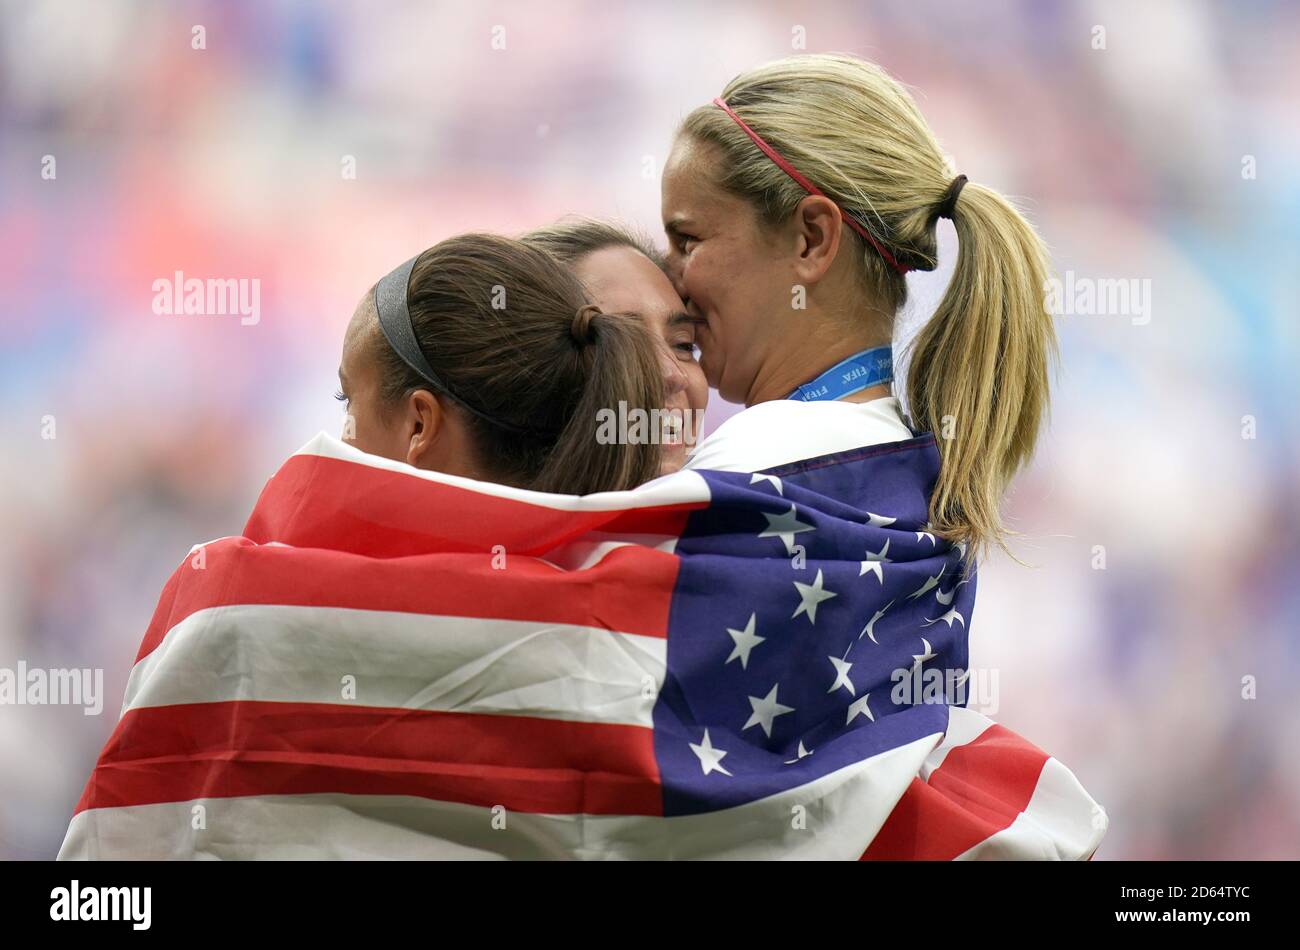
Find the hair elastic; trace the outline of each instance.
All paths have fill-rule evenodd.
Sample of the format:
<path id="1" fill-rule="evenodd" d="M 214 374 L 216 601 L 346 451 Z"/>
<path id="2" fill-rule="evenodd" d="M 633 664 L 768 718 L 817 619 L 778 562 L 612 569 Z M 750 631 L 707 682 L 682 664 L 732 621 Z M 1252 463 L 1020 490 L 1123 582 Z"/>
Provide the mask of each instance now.
<path id="1" fill-rule="evenodd" d="M 826 197 L 824 193 L 780 155 L 734 112 L 722 97 L 716 97 L 712 102 L 721 108 L 779 168 L 811 195 Z M 845 223 L 865 239 L 892 268 L 902 276 L 914 268 L 899 263 L 883 244 L 878 241 L 865 227 L 836 203 L 836 207 Z"/>
<path id="2" fill-rule="evenodd" d="M 945 192 L 935 213 L 938 218 L 952 219 L 955 212 L 955 204 L 960 193 L 967 181 L 967 175 L 961 174 L 953 179 Z"/>
<path id="3" fill-rule="evenodd" d="M 449 391 L 437 376 L 420 347 L 414 332 L 408 304 L 409 281 L 419 254 L 390 272 L 377 283 L 374 292 L 374 300 L 382 333 L 399 358 L 433 388 L 479 418 L 498 427 L 515 432 L 526 432 L 525 428 L 499 420 L 473 406 Z"/>
<path id="4" fill-rule="evenodd" d="M 576 311 L 569 331 L 575 342 L 581 346 L 585 346 L 593 342 L 591 331 L 592 322 L 601 312 L 600 308 L 593 304 L 585 304 Z"/>

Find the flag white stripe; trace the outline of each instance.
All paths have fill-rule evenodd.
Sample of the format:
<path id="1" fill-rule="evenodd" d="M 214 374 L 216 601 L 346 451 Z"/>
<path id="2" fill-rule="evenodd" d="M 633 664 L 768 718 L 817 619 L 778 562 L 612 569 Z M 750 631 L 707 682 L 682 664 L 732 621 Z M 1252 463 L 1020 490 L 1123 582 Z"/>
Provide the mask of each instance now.
<path id="1" fill-rule="evenodd" d="M 618 548 L 631 546 L 646 549 L 652 549 L 671 554 L 675 552 L 679 538 L 675 535 L 618 533 L 592 531 L 585 534 L 581 540 L 570 542 L 555 549 L 539 560 L 565 570 L 583 570 L 593 567 Z"/>
<path id="2" fill-rule="evenodd" d="M 1107 830 L 1108 818 L 1101 806 L 1092 800 L 1072 772 L 1055 758 L 1048 758 L 1027 807 L 1011 824 L 959 855 L 955 860 L 1084 860 L 1096 850 Z M 1093 803 L 1090 812 L 1080 807 L 1085 800 Z"/>
<path id="3" fill-rule="evenodd" d="M 982 714 L 961 706 L 949 706 L 948 727 L 942 742 L 937 745 L 927 758 L 918 776 L 924 781 L 929 781 L 931 774 L 941 766 L 949 753 L 956 747 L 972 742 L 991 726 L 996 723 Z"/>
<path id="4" fill-rule="evenodd" d="M 709 501 L 711 496 L 707 481 L 695 472 L 685 470 L 659 477 L 632 490 L 604 492 L 585 495 L 567 495 L 533 491 L 449 474 L 418 469 L 405 463 L 368 454 L 321 431 L 294 454 L 298 456 L 315 456 L 346 461 L 372 468 L 396 472 L 465 489 L 486 496 L 503 498 L 561 511 L 600 512 L 683 504 Z"/>
<path id="5" fill-rule="evenodd" d="M 936 734 L 887 751 L 798 787 L 757 801 L 706 814 L 671 817 L 528 814 L 406 796 L 318 795 L 256 796 L 86 810 L 74 817 L 58 859 L 468 859 L 749 859 L 854 860 L 861 856 L 940 737 Z"/>
<path id="6" fill-rule="evenodd" d="M 230 605 L 199 610 L 174 626 L 156 649 L 137 663 L 130 676 L 123 710 L 142 707 L 243 700 L 320 703 L 511 715 L 653 727 L 652 710 L 666 670 L 666 639 L 573 625 L 339 608 L 278 605 Z M 344 697 L 345 676 L 355 685 L 355 698 Z M 162 666 L 166 675 L 153 675 Z"/>

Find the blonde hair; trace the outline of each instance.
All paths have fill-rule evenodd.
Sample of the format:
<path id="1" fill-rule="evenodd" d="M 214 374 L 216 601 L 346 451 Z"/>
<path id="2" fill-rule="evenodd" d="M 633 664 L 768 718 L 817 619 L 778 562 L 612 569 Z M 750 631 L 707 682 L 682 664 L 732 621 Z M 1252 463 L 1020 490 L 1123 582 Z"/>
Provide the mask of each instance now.
<path id="1" fill-rule="evenodd" d="M 1049 365 L 1057 354 L 1056 332 L 1042 294 L 1050 270 L 1046 249 L 1031 225 L 1007 200 L 993 190 L 971 181 L 961 189 L 950 211 L 959 242 L 954 272 L 940 305 L 912 344 L 906 397 L 915 429 L 935 432 L 942 466 L 930 500 L 930 529 L 950 541 L 967 544 L 970 559 L 994 544 L 1010 554 L 998 506 L 1013 476 L 1030 459 L 1049 408 Z M 906 268 L 932 271 L 937 263 L 936 220 L 953 176 L 935 138 L 906 89 L 876 65 L 840 53 L 787 57 L 736 77 L 724 89 L 722 99 L 765 141 L 868 231 Z M 807 193 L 769 158 L 723 110 L 711 104 L 694 110 L 683 122 L 680 132 L 721 150 L 719 186 L 748 200 L 770 225 L 787 220 Z M 855 236 L 869 299 L 890 316 L 906 301 L 906 280 L 875 250 Z"/>

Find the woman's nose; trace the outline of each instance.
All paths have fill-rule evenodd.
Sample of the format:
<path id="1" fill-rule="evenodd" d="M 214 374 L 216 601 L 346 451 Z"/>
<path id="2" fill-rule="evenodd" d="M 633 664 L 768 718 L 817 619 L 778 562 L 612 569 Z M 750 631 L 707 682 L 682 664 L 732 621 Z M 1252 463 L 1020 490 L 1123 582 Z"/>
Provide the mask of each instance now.
<path id="1" fill-rule="evenodd" d="M 660 347 L 660 361 L 664 387 L 664 394 L 665 400 L 674 395 L 681 392 L 686 386 L 686 376 L 680 362 L 674 357 L 666 343 Z"/>

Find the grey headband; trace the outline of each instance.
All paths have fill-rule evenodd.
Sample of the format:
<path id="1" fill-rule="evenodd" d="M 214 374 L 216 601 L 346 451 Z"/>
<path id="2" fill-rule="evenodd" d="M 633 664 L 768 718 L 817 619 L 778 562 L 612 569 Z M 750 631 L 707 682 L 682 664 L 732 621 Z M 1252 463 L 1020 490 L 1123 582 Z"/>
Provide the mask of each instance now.
<path id="1" fill-rule="evenodd" d="M 471 405 L 448 389 L 437 376 L 420 347 L 413 330 L 408 303 L 409 284 L 412 271 L 420 255 L 417 255 L 393 270 L 377 283 L 374 293 L 374 300 L 382 333 L 391 347 L 404 363 L 441 394 L 451 399 L 474 415 L 498 427 L 514 432 L 526 432 L 525 428 L 499 420 Z"/>

